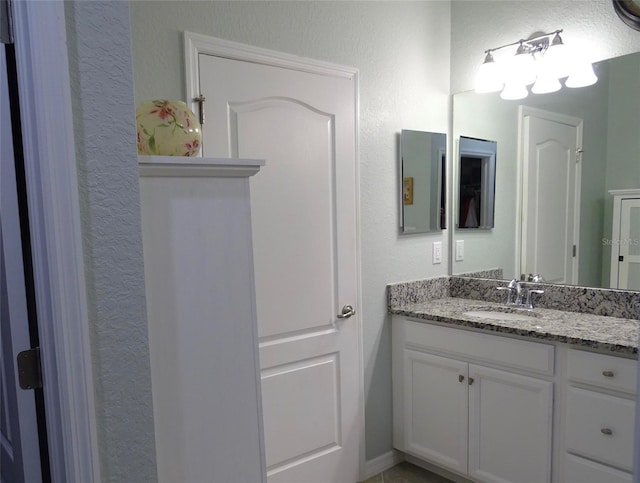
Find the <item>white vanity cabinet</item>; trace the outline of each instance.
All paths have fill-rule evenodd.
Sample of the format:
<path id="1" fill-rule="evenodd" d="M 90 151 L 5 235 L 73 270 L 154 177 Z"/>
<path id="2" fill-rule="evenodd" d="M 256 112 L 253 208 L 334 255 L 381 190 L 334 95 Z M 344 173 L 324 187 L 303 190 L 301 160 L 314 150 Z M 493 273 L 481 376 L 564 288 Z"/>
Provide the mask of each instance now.
<path id="1" fill-rule="evenodd" d="M 637 361 L 628 359 L 570 349 L 567 358 L 567 376 L 568 382 L 564 421 L 565 447 L 563 481 L 567 483 L 611 482 L 632 482 L 635 403 Z"/>
<path id="2" fill-rule="evenodd" d="M 478 481 L 496 482 L 551 481 L 553 382 L 544 379 L 554 374 L 554 346 L 428 324 L 400 317 L 393 318 L 394 447 L 407 453 Z"/>

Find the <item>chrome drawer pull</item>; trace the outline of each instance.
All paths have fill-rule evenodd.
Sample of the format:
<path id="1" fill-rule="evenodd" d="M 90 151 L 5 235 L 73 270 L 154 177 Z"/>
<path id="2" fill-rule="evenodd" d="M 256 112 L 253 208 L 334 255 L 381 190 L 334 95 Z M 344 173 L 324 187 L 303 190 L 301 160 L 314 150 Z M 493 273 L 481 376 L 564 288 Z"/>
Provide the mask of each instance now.
<path id="1" fill-rule="evenodd" d="M 614 433 L 613 432 L 611 429 L 607 428 L 602 428 L 601 431 L 602 434 L 610 436 Z"/>
<path id="2" fill-rule="evenodd" d="M 603 371 L 602 374 L 603 376 L 611 378 L 614 377 L 614 372 L 612 371 Z"/>

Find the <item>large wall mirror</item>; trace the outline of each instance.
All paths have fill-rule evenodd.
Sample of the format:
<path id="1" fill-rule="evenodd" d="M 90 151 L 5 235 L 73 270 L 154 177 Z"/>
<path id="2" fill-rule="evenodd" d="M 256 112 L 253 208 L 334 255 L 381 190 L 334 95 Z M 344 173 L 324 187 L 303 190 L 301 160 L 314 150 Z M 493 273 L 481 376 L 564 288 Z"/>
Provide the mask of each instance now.
<path id="1" fill-rule="evenodd" d="M 453 235 L 454 241 L 464 241 L 464 259 L 453 261 L 453 274 L 470 273 L 500 268 L 505 278 L 519 278 L 532 272 L 535 257 L 539 273 L 548 281 L 585 286 L 610 287 L 613 198 L 608 191 L 640 188 L 640 96 L 636 95 L 640 74 L 640 52 L 604 61 L 593 65 L 599 80 L 595 85 L 577 89 L 563 88 L 555 93 L 540 95 L 529 94 L 527 98 L 515 101 L 502 100 L 498 94 L 461 93 L 454 96 L 453 135 L 495 140 L 500 148 L 500 162 L 496 165 L 495 221 L 493 230 L 464 230 L 456 227 Z M 553 134 L 544 142 L 536 144 L 535 136 L 547 128 Z M 535 160 L 542 156 L 551 161 L 545 164 Z M 453 200 L 458 200 L 459 193 L 454 193 Z M 455 178 L 452 186 L 459 186 Z"/>
<path id="2" fill-rule="evenodd" d="M 402 233 L 406 234 L 434 232 L 446 228 L 445 203 L 446 195 L 445 191 L 446 155 L 446 135 L 442 133 L 436 133 L 402 129 L 400 139 L 400 187 L 401 199 L 400 228 Z"/>

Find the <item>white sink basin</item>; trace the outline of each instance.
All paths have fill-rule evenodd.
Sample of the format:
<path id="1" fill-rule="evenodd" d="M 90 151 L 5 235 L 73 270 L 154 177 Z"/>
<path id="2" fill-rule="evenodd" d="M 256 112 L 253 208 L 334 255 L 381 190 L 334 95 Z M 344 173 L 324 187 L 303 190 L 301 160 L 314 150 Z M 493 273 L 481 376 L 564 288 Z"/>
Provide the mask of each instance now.
<path id="1" fill-rule="evenodd" d="M 533 314 L 529 315 L 529 314 L 518 313 L 497 311 L 491 310 L 477 310 L 466 312 L 462 315 L 484 319 L 498 320 L 515 321 L 531 321 L 534 316 Z"/>

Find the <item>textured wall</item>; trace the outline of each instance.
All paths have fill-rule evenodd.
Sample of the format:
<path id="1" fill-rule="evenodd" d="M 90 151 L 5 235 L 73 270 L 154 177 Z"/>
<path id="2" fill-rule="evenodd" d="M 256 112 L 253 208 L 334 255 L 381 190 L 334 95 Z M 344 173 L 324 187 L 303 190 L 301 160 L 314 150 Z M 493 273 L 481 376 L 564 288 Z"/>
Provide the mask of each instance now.
<path id="1" fill-rule="evenodd" d="M 80 2 L 66 3 L 66 10 L 76 143 L 85 263 L 92 342 L 93 363 L 102 482 L 144 482 L 156 480 L 155 450 L 143 271 L 131 56 L 129 6 L 126 2 Z"/>
<path id="2" fill-rule="evenodd" d="M 564 28 L 563 39 L 566 45 L 585 47 L 594 62 L 640 50 L 640 33 L 626 26 L 617 16 L 610 0 L 524 0 L 518 1 L 454 0 L 452 4 L 451 16 L 452 20 L 451 67 L 451 92 L 456 93 L 472 89 L 476 70 L 483 59 L 484 50 L 513 42 L 537 32 L 547 32 Z"/>
<path id="3" fill-rule="evenodd" d="M 391 450 L 391 393 L 390 322 L 386 314 L 385 287 L 387 283 L 444 275 L 447 270 L 446 249 L 442 265 L 431 265 L 431 241 L 442 240 L 446 247 L 446 234 L 399 236 L 399 194 L 397 169 L 400 129 L 446 132 L 448 125 L 450 2 L 269 2 L 223 2 L 135 1 L 131 3 L 136 103 L 155 97 L 185 98 L 182 33 L 186 30 L 312 58 L 357 67 L 360 72 L 360 219 L 362 246 L 362 275 L 366 417 L 366 452 L 369 459 Z"/>

